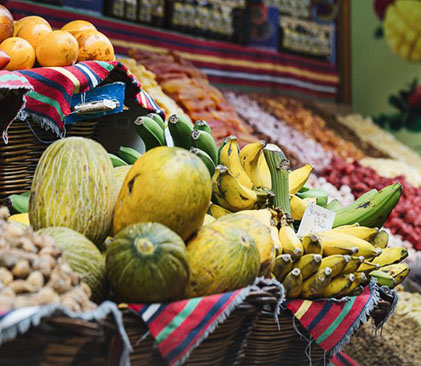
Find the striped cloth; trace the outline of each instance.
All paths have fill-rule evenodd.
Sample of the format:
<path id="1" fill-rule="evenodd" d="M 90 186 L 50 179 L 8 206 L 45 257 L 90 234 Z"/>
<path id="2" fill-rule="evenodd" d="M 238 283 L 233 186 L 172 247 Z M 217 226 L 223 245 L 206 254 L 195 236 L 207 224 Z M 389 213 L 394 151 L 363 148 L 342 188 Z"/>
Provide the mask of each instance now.
<path id="1" fill-rule="evenodd" d="M 354 360 L 350 357 L 342 352 L 338 352 L 331 360 L 329 366 L 359 366 L 359 363 Z"/>
<path id="2" fill-rule="evenodd" d="M 8 128 L 24 106 L 25 102 L 24 95 L 33 89 L 33 87 L 26 78 L 16 72 L 0 71 L 0 109 L 2 112 L 0 118 L 0 133 L 6 145 L 8 142 L 8 137 L 7 132 Z"/>
<path id="3" fill-rule="evenodd" d="M 7 6 L 16 19 L 29 15 L 37 15 L 45 17 L 53 26 L 58 28 L 70 21 L 76 19 L 82 19 L 92 22 L 102 32 L 110 38 L 118 54 L 127 55 L 129 49 L 138 49 L 162 53 L 167 50 L 177 51 L 184 58 L 190 61 L 208 75 L 209 79 L 215 86 L 237 90 L 285 94 L 313 100 L 333 101 L 337 99 L 339 83 L 339 72 L 337 66 L 307 58 L 217 41 L 210 41 L 139 25 L 121 20 L 93 15 L 74 9 L 69 9 L 14 0 L 7 2 Z"/>
<path id="4" fill-rule="evenodd" d="M 17 71 L 13 73 L 25 78 L 33 88 L 25 95 L 26 103 L 25 108 L 20 111 L 19 118 L 25 119 L 29 117 L 43 127 L 50 129 L 58 136 L 65 137 L 65 117 L 71 113 L 70 105 L 73 94 L 88 92 L 99 85 L 109 82 L 121 81 L 126 83 L 126 98 L 125 102 L 129 107 L 137 107 L 162 114 L 163 112 L 148 94 L 142 90 L 140 84 L 124 65 L 117 61 L 109 62 L 90 61 L 81 63 L 68 67 L 46 67 Z"/>

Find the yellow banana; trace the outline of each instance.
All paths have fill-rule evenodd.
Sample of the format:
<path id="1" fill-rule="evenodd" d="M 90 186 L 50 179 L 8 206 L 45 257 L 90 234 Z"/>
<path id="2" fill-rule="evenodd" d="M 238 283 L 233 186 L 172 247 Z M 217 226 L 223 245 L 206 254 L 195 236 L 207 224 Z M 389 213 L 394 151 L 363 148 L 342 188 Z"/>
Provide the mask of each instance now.
<path id="1" fill-rule="evenodd" d="M 229 136 L 226 143 L 223 147 L 220 152 L 219 159 L 219 164 L 225 165 L 228 169 L 231 174 L 240 184 L 249 189 L 253 189 L 253 183 L 247 174 L 242 165 L 239 154 L 240 153 L 240 149 L 237 142 L 237 138 L 234 136 Z"/>
<path id="2" fill-rule="evenodd" d="M 293 260 L 296 260 L 302 256 L 304 251 L 303 246 L 300 240 L 294 230 L 290 226 L 286 225 L 281 227 L 279 231 L 279 239 L 281 243 L 282 247 L 284 253 L 292 255 Z"/>
<path id="3" fill-rule="evenodd" d="M 293 266 L 294 268 L 298 268 L 301 272 L 301 273 L 303 280 L 307 279 L 309 277 L 316 272 L 317 272 L 322 262 L 322 256 L 318 254 L 307 254 L 302 256 L 299 260 L 295 262 Z"/>
<path id="4" fill-rule="evenodd" d="M 307 207 L 311 202 L 316 203 L 317 199 L 315 198 L 308 198 L 302 199 L 295 195 L 290 195 L 290 201 L 291 215 L 293 219 L 298 221 L 301 220 Z"/>
<path id="5" fill-rule="evenodd" d="M 365 261 L 365 258 L 362 256 L 351 256 L 351 258 L 350 262 L 348 262 L 344 270 L 343 269 L 343 274 L 348 274 L 356 272 L 359 268 L 361 264 Z"/>
<path id="6" fill-rule="evenodd" d="M 262 187 L 270 190 L 272 187 L 271 174 L 267 163 L 264 154 L 261 154 L 258 161 L 258 176 L 260 183 L 260 187 Z"/>
<path id="7" fill-rule="evenodd" d="M 227 167 L 222 165 L 218 165 L 215 170 L 214 176 L 218 175 L 214 184 L 218 188 L 213 190 L 214 196 L 218 204 L 227 209 L 236 212 L 242 210 L 248 210 L 253 208 L 257 202 L 258 198 L 256 192 L 244 186 L 231 174 Z M 227 203 L 229 207 L 225 207 Z"/>
<path id="8" fill-rule="evenodd" d="M 310 164 L 309 164 L 304 165 L 304 166 L 293 171 L 289 174 L 289 192 L 290 194 L 294 194 L 300 191 L 307 181 L 313 169 L 312 165 Z"/>
<path id="9" fill-rule="evenodd" d="M 276 257 L 274 262 L 274 266 L 272 272 L 272 273 L 279 282 L 282 282 L 290 271 L 293 269 L 293 261 L 291 255 L 287 254 L 283 254 Z"/>
<path id="10" fill-rule="evenodd" d="M 330 231 L 329 233 L 322 232 L 318 234 L 319 240 L 321 241 L 323 248 L 323 255 L 328 256 L 334 254 L 358 254 L 366 258 L 370 258 L 381 254 L 381 248 L 375 248 L 373 245 L 366 241 L 353 236 L 347 234 Z"/>
<path id="11" fill-rule="evenodd" d="M 331 276 L 332 270 L 328 267 L 323 269 L 319 269 L 318 271 L 303 282 L 303 285 L 301 295 L 304 298 L 311 298 L 316 297 L 319 292 L 323 291 L 323 289 L 327 287 L 330 282 L 332 278 Z"/>
<path id="12" fill-rule="evenodd" d="M 287 275 L 282 283 L 285 290 L 285 296 L 288 298 L 296 298 L 300 295 L 303 285 L 303 279 L 301 273 L 299 269 L 295 268 Z"/>
<path id="13" fill-rule="evenodd" d="M 365 283 L 368 281 L 367 277 L 364 273 L 360 272 L 362 273 L 355 273 L 355 278 L 354 280 L 348 289 L 346 289 L 337 294 L 339 296 L 345 296 L 350 294 L 359 286 L 363 283 Z"/>
<path id="14" fill-rule="evenodd" d="M 302 238 L 302 242 L 305 254 L 320 254 L 320 256 L 323 252 L 323 248 L 321 243 L 318 238 L 318 236 L 314 234 L 309 234 L 311 235 L 307 235 Z"/>
<path id="15" fill-rule="evenodd" d="M 376 228 L 372 228 L 361 226 L 341 226 L 343 227 L 338 227 L 330 230 L 334 232 L 347 234 L 358 238 L 366 241 L 371 242 L 374 238 L 379 232 L 380 231 Z M 329 231 L 328 231 L 324 233 L 329 233 Z"/>
<path id="16" fill-rule="evenodd" d="M 381 255 L 372 259 L 371 263 L 375 264 L 379 264 L 380 266 L 381 267 L 401 262 L 406 258 L 408 257 L 408 252 L 406 248 L 394 247 L 389 247 L 391 248 L 387 248 L 383 249 Z"/>
<path id="17" fill-rule="evenodd" d="M 367 274 L 368 273 L 372 271 L 380 269 L 380 265 L 378 264 L 374 264 L 370 262 L 364 261 L 360 266 L 357 271 L 358 272 L 363 272 Z"/>
<path id="18" fill-rule="evenodd" d="M 333 278 L 333 279 L 318 295 L 323 298 L 329 298 L 337 296 L 351 287 L 351 286 L 355 280 L 355 275 L 353 274 L 343 274 Z"/>
<path id="19" fill-rule="evenodd" d="M 337 255 L 333 255 L 323 258 L 321 264 L 320 269 L 329 268 L 332 270 L 331 277 L 335 277 L 339 275 L 343 272 L 347 265 L 351 260 L 351 258 L 349 255 L 335 254 Z"/>
<path id="20" fill-rule="evenodd" d="M 267 143 L 264 141 L 259 141 L 257 142 L 248 144 L 241 149 L 239 157 L 243 168 L 246 173 L 253 183 L 254 187 L 271 188 L 271 179 L 270 172 L 263 154 L 263 149 Z"/>
<path id="21" fill-rule="evenodd" d="M 12 221 L 17 222 L 24 224 L 28 226 L 30 225 L 28 213 L 19 213 L 21 214 L 17 214 L 11 215 L 8 219 L 8 221 Z"/>
<path id="22" fill-rule="evenodd" d="M 397 285 L 403 282 L 403 281 L 408 275 L 410 271 L 410 269 L 407 263 L 401 263 L 397 264 L 394 264 L 382 267 L 381 271 L 386 273 L 392 276 L 395 280 Z"/>
<path id="23" fill-rule="evenodd" d="M 211 203 L 208 209 L 208 213 L 212 216 L 217 219 L 218 218 L 232 213 L 232 212 L 220 206 L 213 203 Z"/>
<path id="24" fill-rule="evenodd" d="M 387 247 L 389 239 L 389 235 L 386 231 L 382 230 L 379 231 L 379 232 L 374 238 L 372 242 L 372 243 L 374 247 L 383 249 Z"/>
<path id="25" fill-rule="evenodd" d="M 283 253 L 283 250 L 282 245 L 279 239 L 278 230 L 275 226 L 271 226 L 270 229 L 272 240 L 275 250 L 276 255 L 279 255 Z"/>

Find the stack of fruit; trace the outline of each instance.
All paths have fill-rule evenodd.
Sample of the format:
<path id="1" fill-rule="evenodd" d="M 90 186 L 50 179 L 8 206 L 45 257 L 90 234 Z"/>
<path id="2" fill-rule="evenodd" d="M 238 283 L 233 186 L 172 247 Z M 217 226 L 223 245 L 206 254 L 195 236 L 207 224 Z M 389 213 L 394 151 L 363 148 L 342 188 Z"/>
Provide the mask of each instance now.
<path id="1" fill-rule="evenodd" d="M 58 66 L 70 66 L 77 62 L 94 60 L 105 61 L 114 61 L 114 50 L 110 40 L 96 29 L 94 25 L 86 21 L 76 20 L 65 25 L 59 30 L 53 30 L 51 26 L 44 18 L 37 16 L 29 16 L 22 18 L 15 22 L 11 14 L 5 7 L 0 5 L 0 23 L 2 27 L 0 34 L 0 67 L 12 71 L 32 68 L 37 63 L 41 66 L 49 67 Z"/>

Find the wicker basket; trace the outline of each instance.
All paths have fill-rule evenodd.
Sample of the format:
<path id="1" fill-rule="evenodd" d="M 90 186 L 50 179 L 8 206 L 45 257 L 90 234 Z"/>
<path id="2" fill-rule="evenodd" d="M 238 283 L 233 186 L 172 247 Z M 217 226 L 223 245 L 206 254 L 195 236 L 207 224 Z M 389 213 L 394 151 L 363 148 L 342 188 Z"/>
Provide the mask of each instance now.
<path id="1" fill-rule="evenodd" d="M 29 190 L 38 160 L 44 151 L 49 145 L 48 143 L 57 139 L 52 133 L 44 130 L 35 124 L 29 124 L 25 121 L 16 120 L 11 125 L 9 129 L 9 143 L 6 145 L 0 142 L 0 199 L 12 194 L 19 194 Z M 94 121 L 81 121 L 68 126 L 66 136 L 78 136 L 91 138 L 95 138 L 99 133 L 103 123 L 96 120 Z"/>
<path id="2" fill-rule="evenodd" d="M 311 365 L 323 364 L 324 358 L 324 351 L 317 345 L 313 343 L 309 347 L 307 340 L 299 335 L 297 331 L 309 339 L 308 334 L 298 321 L 294 321 L 293 315 L 288 310 L 282 310 L 276 323 L 274 316 L 274 310 L 277 305 L 279 297 L 279 288 L 271 286 L 250 293 L 244 302 L 236 308 L 222 324 L 192 352 L 185 365 L 192 366 L 204 366 L 257 365 L 268 366 L 283 365 L 306 366 L 310 364 L 307 354 L 311 355 Z M 140 318 L 129 310 L 124 310 L 123 315 L 124 326 L 134 350 L 130 355 L 131 366 L 162 366 L 166 365 L 160 355 L 153 338 L 148 332 L 147 327 Z"/>
<path id="3" fill-rule="evenodd" d="M 60 315 L 43 319 L 38 327 L 32 327 L 29 331 L 13 340 L 2 344 L 0 348 L 0 365 L 5 366 L 45 366 L 50 365 L 71 366 L 76 365 L 103 366 L 107 365 L 112 366 L 117 365 L 122 349 L 122 343 L 115 323 L 110 315 L 107 319 L 87 322 L 82 320 L 73 319 Z"/>

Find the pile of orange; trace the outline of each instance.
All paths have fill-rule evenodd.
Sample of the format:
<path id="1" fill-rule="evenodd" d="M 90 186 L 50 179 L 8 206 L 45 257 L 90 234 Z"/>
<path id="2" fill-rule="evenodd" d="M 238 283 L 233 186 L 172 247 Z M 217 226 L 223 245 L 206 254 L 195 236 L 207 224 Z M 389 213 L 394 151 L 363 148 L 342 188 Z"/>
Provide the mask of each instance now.
<path id="1" fill-rule="evenodd" d="M 96 29 L 94 25 L 86 21 L 76 20 L 68 23 L 59 30 L 54 30 L 46 20 L 38 16 L 27 16 L 13 23 L 13 17 L 7 9 L 0 5 L 0 51 L 4 52 L 11 58 L 5 69 L 10 70 L 20 70 L 34 67 L 36 61 L 42 67 L 57 67 L 70 66 L 77 62 L 90 60 L 111 61 L 115 59 L 113 46 L 108 38 Z"/>

